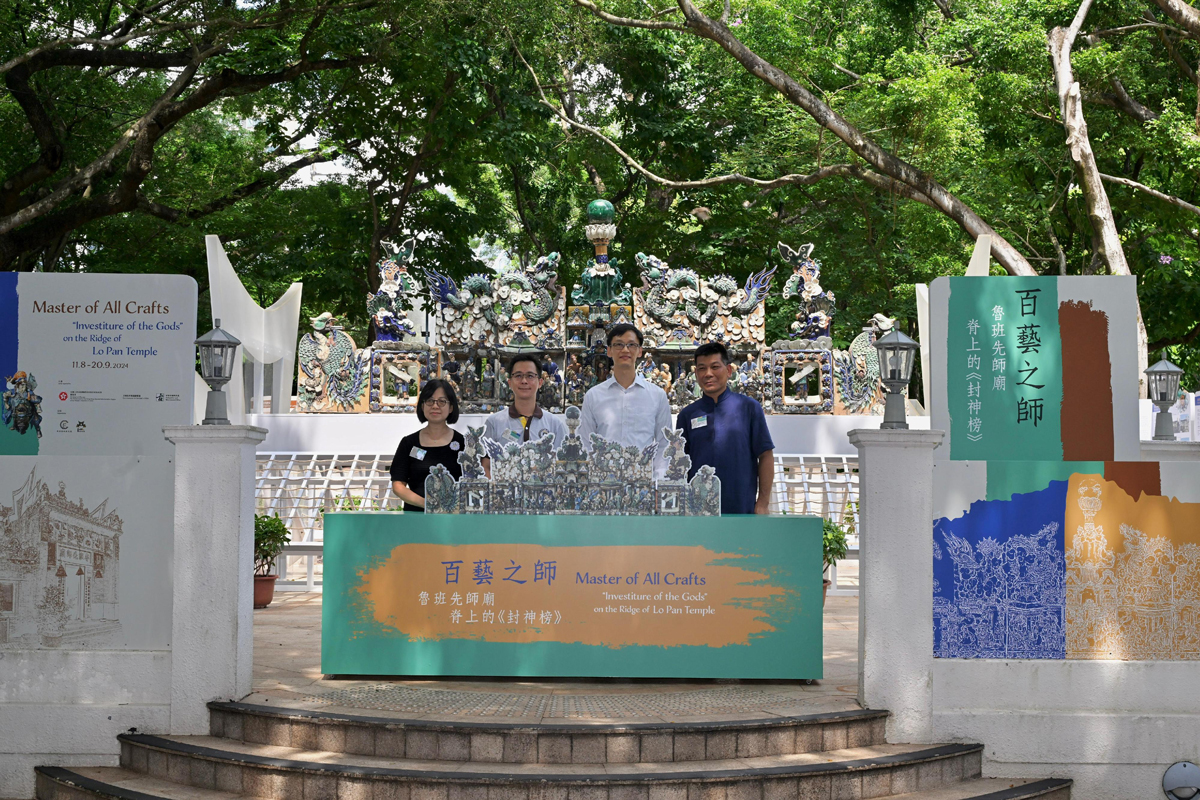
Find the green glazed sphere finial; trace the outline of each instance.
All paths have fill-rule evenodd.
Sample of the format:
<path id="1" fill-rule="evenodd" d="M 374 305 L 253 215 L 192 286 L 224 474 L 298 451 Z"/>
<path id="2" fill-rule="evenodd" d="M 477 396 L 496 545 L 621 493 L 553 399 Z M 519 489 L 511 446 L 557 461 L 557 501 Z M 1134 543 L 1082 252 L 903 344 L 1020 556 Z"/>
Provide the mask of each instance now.
<path id="1" fill-rule="evenodd" d="M 609 224 L 613 222 L 615 215 L 615 211 L 613 205 L 608 201 L 604 199 L 595 199 L 587 207 L 588 224 Z"/>

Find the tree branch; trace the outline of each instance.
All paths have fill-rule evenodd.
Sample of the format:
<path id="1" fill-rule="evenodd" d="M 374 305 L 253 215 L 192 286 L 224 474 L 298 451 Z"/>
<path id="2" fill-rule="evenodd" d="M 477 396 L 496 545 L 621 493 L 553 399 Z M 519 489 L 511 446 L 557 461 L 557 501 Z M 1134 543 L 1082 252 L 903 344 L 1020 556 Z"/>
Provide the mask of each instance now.
<path id="1" fill-rule="evenodd" d="M 1158 7 L 1169 17 L 1184 28 L 1194 37 L 1200 37 L 1200 11 L 1185 3 L 1180 0 L 1153 0 Z"/>
<path id="2" fill-rule="evenodd" d="M 815 121 L 840 139 L 871 167 L 917 195 L 927 198 L 935 209 L 954 221 L 973 238 L 983 234 L 991 235 L 993 255 L 1011 274 L 1036 275 L 1024 256 L 968 206 L 925 172 L 882 148 L 789 75 L 757 55 L 735 36 L 724 23 L 704 15 L 691 0 L 676 0 L 685 18 L 686 29 L 694 35 L 715 42 L 751 74 L 772 87 L 789 101 L 809 114 Z M 590 0 L 573 0 L 577 5 L 586 8 L 599 18 L 614 24 L 627 24 L 635 22 L 605 14 Z"/>
<path id="3" fill-rule="evenodd" d="M 114 38 L 80 36 L 76 37 L 61 38 L 38 46 L 19 56 L 15 57 L 0 65 L 0 75 L 20 65 L 31 61 L 38 57 L 64 47 L 85 46 L 96 48 L 110 48 L 119 47 L 132 41 L 147 38 L 152 38 L 166 33 L 204 26 L 207 21 L 194 21 L 174 23 L 148 30 L 144 29 Z M 105 49 L 94 49 L 80 52 L 103 53 Z"/>
<path id="4" fill-rule="evenodd" d="M 611 24 L 627 27 L 657 30 L 666 30 L 687 31 L 687 27 L 676 23 L 662 21 L 655 19 L 646 20 L 620 17 L 603 11 L 591 0 L 573 0 L 576 4 L 586 9 L 599 18 Z M 656 17 L 665 12 L 657 12 Z"/>
<path id="5" fill-rule="evenodd" d="M 1160 339 L 1148 344 L 1148 350 L 1153 351 L 1160 350 L 1166 347 L 1183 344 L 1189 344 L 1196 340 L 1200 335 L 1200 323 L 1198 323 L 1186 333 L 1178 337 Z"/>
<path id="6" fill-rule="evenodd" d="M 142 194 L 137 194 L 137 209 L 151 215 L 173 223 L 193 221 L 220 211 L 251 195 L 269 187 L 278 185 L 294 175 L 302 169 L 317 163 L 327 162 L 337 157 L 338 153 L 325 153 L 315 152 L 292 161 L 279 169 L 267 172 L 257 179 L 238 188 L 226 195 L 194 209 L 177 209 L 151 201 Z"/>
<path id="7" fill-rule="evenodd" d="M 1200 208 L 1179 198 L 1154 189 L 1136 181 L 1127 178 L 1100 173 L 1099 176 L 1102 180 L 1128 187 L 1142 192 L 1162 201 L 1200 216 Z"/>

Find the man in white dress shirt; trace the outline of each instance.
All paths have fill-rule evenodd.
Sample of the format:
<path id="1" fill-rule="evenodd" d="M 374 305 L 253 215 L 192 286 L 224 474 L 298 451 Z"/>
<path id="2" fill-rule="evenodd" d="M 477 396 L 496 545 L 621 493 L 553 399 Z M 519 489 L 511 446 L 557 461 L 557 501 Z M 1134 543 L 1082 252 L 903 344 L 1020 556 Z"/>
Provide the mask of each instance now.
<path id="1" fill-rule="evenodd" d="M 607 352 L 614 365 L 611 378 L 590 389 L 584 397 L 579 434 L 585 447 L 590 448 L 590 434 L 595 433 L 606 439 L 627 446 L 646 447 L 655 441 L 659 442 L 659 458 L 665 448 L 665 438 L 661 430 L 671 426 L 670 406 L 666 393 L 637 374 L 636 367 L 642 352 L 642 333 L 633 325 L 622 323 L 613 326 L 607 333 Z"/>

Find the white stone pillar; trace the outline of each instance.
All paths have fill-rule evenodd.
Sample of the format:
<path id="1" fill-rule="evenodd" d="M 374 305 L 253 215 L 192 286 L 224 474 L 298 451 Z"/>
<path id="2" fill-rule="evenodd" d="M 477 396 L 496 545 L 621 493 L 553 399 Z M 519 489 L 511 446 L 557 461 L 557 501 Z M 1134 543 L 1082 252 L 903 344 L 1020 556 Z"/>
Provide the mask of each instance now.
<path id="1" fill-rule="evenodd" d="M 894 743 L 927 743 L 932 741 L 932 673 L 933 647 L 932 582 L 933 451 L 943 441 L 943 431 L 857 429 L 849 432 L 849 441 L 859 450 L 860 534 L 859 639 L 859 701 L 864 707 L 891 711 L 887 724 L 887 741 Z"/>
<path id="2" fill-rule="evenodd" d="M 256 445 L 266 437 L 267 429 L 249 426 L 170 426 L 163 429 L 167 439 L 175 444 L 175 490 L 171 704 L 170 727 L 172 734 L 207 734 L 210 728 L 206 702 L 216 699 L 239 699 L 250 693 L 252 684 L 253 614 L 253 532 Z"/>

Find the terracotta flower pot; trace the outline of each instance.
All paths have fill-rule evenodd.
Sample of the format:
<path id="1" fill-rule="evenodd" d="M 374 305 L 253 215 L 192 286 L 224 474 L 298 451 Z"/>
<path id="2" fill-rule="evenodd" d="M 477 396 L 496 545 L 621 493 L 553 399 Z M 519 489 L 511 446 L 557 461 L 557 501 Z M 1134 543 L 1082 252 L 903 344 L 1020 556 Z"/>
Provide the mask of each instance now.
<path id="1" fill-rule="evenodd" d="M 828 579 L 823 579 L 823 607 L 825 604 L 827 594 L 832 582 Z"/>
<path id="2" fill-rule="evenodd" d="M 275 584 L 277 577 L 276 575 L 254 575 L 254 608 L 259 609 L 268 607 L 273 599 Z"/>

